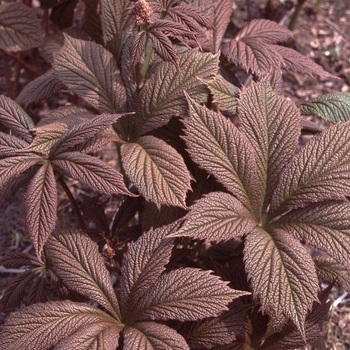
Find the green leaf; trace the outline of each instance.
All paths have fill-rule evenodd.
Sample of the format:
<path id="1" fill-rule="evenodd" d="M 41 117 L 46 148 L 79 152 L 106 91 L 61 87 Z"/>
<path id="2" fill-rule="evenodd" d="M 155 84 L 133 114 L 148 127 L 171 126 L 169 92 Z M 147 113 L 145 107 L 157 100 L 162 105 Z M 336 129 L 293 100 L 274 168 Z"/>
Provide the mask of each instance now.
<path id="1" fill-rule="evenodd" d="M 173 329 L 165 325 L 153 322 L 137 322 L 131 327 L 126 327 L 124 331 L 124 339 L 123 350 L 133 350 L 137 349 L 148 350 L 160 349 L 175 350 L 190 350 L 184 338 Z"/>
<path id="2" fill-rule="evenodd" d="M 213 192 L 198 201 L 190 207 L 190 212 L 186 215 L 184 224 L 181 226 L 180 230 L 171 235 L 172 237 L 187 236 L 199 239 L 204 239 L 208 241 L 216 241 L 227 240 L 245 235 L 253 231 L 257 224 L 254 219 L 251 213 L 241 202 L 231 195 L 221 192 Z"/>
<path id="3" fill-rule="evenodd" d="M 293 210 L 284 215 L 277 221 L 272 224 L 274 227 L 278 227 L 292 234 L 299 240 L 303 239 L 310 244 L 332 256 L 336 261 L 341 262 L 350 268 L 350 258 L 349 254 L 350 248 L 350 230 L 349 226 L 350 218 L 350 203 L 343 201 L 325 201 L 325 202 L 314 204 L 301 209 Z"/>
<path id="4" fill-rule="evenodd" d="M 33 10 L 29 7 L 21 3 L 8 3 L 0 5 L 0 48 L 11 51 L 28 50 L 32 48 L 37 47 L 43 44 L 44 33 L 37 17 Z"/>
<path id="5" fill-rule="evenodd" d="M 29 143 L 33 140 L 29 130 L 35 126 L 32 120 L 22 108 L 9 98 L 3 95 L 0 95 L 0 124 L 11 130 L 14 135 L 19 137 Z"/>
<path id="6" fill-rule="evenodd" d="M 136 143 L 127 143 L 121 145 L 122 164 L 127 175 L 145 199 L 154 203 L 160 208 L 162 204 L 171 206 L 177 206 L 186 208 L 186 204 L 185 200 L 187 191 L 191 189 L 190 184 L 190 175 L 184 162 L 180 154 L 165 142 L 153 136 L 144 136 L 138 139 Z"/>
<path id="7" fill-rule="evenodd" d="M 182 321 L 192 321 L 209 317 L 218 316 L 223 311 L 228 310 L 227 305 L 234 299 L 244 295 L 250 295 L 249 292 L 234 290 L 228 287 L 226 282 L 222 281 L 218 276 L 211 275 L 211 271 L 204 271 L 199 269 L 189 268 L 174 270 L 167 274 L 161 276 L 155 284 L 151 285 L 149 290 L 141 299 L 137 308 L 139 321 L 156 320 L 167 320 L 172 319 Z"/>
<path id="8" fill-rule="evenodd" d="M 254 297 L 260 301 L 264 313 L 271 314 L 273 318 L 284 317 L 291 320 L 305 339 L 305 333 L 304 324 L 306 315 L 311 308 L 314 301 L 318 301 L 317 294 L 319 288 L 316 270 L 313 262 L 307 250 L 295 239 L 281 230 L 269 230 L 269 232 L 261 228 L 257 228 L 254 232 L 247 236 L 245 243 L 244 256 L 246 269 L 252 286 Z"/>
<path id="9" fill-rule="evenodd" d="M 238 114 L 241 126 L 241 130 L 246 136 L 255 152 L 256 156 L 257 173 L 259 180 L 259 184 L 264 201 L 261 210 L 265 211 L 271 200 L 272 194 L 276 187 L 279 180 L 280 174 L 295 152 L 297 146 L 300 133 L 300 114 L 298 109 L 295 104 L 280 96 L 271 88 L 269 78 L 269 77 L 258 83 L 252 82 L 249 86 L 241 91 L 238 107 Z"/>
<path id="10" fill-rule="evenodd" d="M 69 176 L 81 182 L 85 186 L 91 189 L 102 193 L 111 194 L 135 196 L 126 188 L 122 174 L 120 173 L 105 162 L 95 157 L 78 152 L 68 152 L 64 153 L 61 153 L 55 156 L 51 163 L 58 167 Z"/>
<path id="11" fill-rule="evenodd" d="M 281 174 L 279 182 L 272 197 L 271 208 L 269 219 L 284 211 L 301 207 L 305 207 L 309 204 L 327 199 L 339 198 L 345 195 L 350 195 L 350 122 L 335 124 L 315 137 L 294 157 Z"/>
<path id="12" fill-rule="evenodd" d="M 188 100 L 189 108 L 189 118 L 184 121 L 186 128 L 185 132 L 186 134 L 185 139 L 191 158 L 202 168 L 212 175 L 229 191 L 249 209 L 253 212 L 257 212 L 261 201 L 260 190 L 258 183 L 257 172 L 255 165 L 256 161 L 251 147 L 248 141 L 237 129 L 234 124 L 221 115 L 199 105 L 189 98 Z"/>
<path id="13" fill-rule="evenodd" d="M 350 93 L 342 92 L 337 92 L 333 93 L 330 93 L 319 97 L 311 101 L 302 103 L 300 106 L 301 113 L 304 115 L 315 115 L 333 123 L 344 122 L 350 120 Z"/>
<path id="14" fill-rule="evenodd" d="M 130 244 L 129 248 L 123 259 L 120 281 L 120 300 L 123 319 L 128 318 L 132 318 L 132 309 L 136 306 L 140 299 L 158 279 L 164 271 L 170 259 L 173 246 L 173 239 L 163 239 L 169 234 L 175 231 L 180 223 L 173 223 L 173 224 L 152 230 L 143 235 L 135 242 Z"/>
<path id="15" fill-rule="evenodd" d="M 73 334 L 82 327 L 103 324 L 110 324 L 110 326 L 116 325 L 116 321 L 104 312 L 91 306 L 70 301 L 55 301 L 46 303 L 38 303 L 12 314 L 8 317 L 0 335 L 2 340 L 0 346 L 0 350 L 17 350 L 21 349 L 34 350 L 45 350 L 49 349 L 60 341 Z"/>
<path id="16" fill-rule="evenodd" d="M 227 81 L 220 75 L 219 75 L 213 79 L 206 82 L 206 84 L 210 91 L 213 96 L 213 102 L 218 104 L 220 110 L 228 111 L 234 114 L 236 113 L 238 101 L 237 100 L 240 90 L 235 86 Z"/>
<path id="17" fill-rule="evenodd" d="M 75 93 L 89 103 L 101 113 L 118 113 L 123 109 L 126 101 L 126 95 L 116 63 L 111 53 L 96 43 L 72 38 L 65 34 L 65 42 L 63 47 L 55 56 L 53 66 L 59 77 L 64 84 Z"/>
<path id="18" fill-rule="evenodd" d="M 31 180 L 28 185 L 25 197 L 25 214 L 27 229 L 29 234 L 38 258 L 40 259 L 43 248 L 47 240 L 54 230 L 56 225 L 57 217 L 57 208 L 58 200 L 55 176 L 51 164 L 47 162 L 40 167 L 40 168 Z"/>
<path id="19" fill-rule="evenodd" d="M 40 101 L 46 99 L 50 97 L 56 92 L 61 89 L 65 89 L 65 86 L 56 75 L 52 68 L 45 73 L 37 78 L 28 83 L 22 90 L 16 99 L 17 103 L 26 107 L 31 103 Z"/>
<path id="20" fill-rule="evenodd" d="M 84 295 L 96 302 L 105 308 L 118 320 L 120 319 L 120 314 L 118 302 L 114 292 L 109 273 L 105 266 L 103 258 L 99 253 L 98 246 L 87 236 L 78 230 L 68 229 L 64 229 L 50 237 L 45 249 L 46 253 L 53 265 L 53 269 L 57 276 L 60 278 L 67 288 Z"/>
<path id="21" fill-rule="evenodd" d="M 205 97 L 207 93 L 203 85 L 199 84 L 197 77 L 207 80 L 213 77 L 218 69 L 218 55 L 214 55 L 209 53 L 201 53 L 196 50 L 190 50 L 178 56 L 180 71 L 171 62 L 165 62 L 160 64 L 157 70 L 146 83 L 140 94 L 137 113 L 141 119 L 140 132 L 142 134 L 164 125 L 169 121 L 172 116 L 178 116 L 183 114 L 186 109 L 186 101 L 183 95 L 185 89 L 193 98 L 198 99 Z"/>

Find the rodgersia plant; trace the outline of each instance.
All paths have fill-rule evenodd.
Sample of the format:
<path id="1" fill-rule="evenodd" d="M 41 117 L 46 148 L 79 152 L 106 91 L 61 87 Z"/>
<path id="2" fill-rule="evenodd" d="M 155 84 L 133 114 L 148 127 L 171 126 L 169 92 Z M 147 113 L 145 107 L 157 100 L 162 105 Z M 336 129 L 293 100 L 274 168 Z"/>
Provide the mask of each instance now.
<path id="1" fill-rule="evenodd" d="M 47 37 L 38 49 L 52 68 L 25 86 L 15 101 L 2 95 L 0 100 L 0 204 L 6 203 L 19 186 L 25 186 L 26 226 L 37 257 L 21 252 L 6 253 L 1 262 L 6 267 L 28 266 L 27 271 L 13 279 L 0 299 L 3 310 L 15 309 L 23 301 L 27 306 L 9 315 L 1 333 L 0 349 L 259 349 L 295 348 L 318 340 L 328 318 L 327 294 L 334 283 L 349 289 L 350 211 L 350 155 L 349 94 L 327 95 L 299 106 L 281 96 L 282 68 L 305 74 L 331 77 L 322 68 L 295 51 L 278 44 L 291 38 L 292 32 L 269 20 L 253 20 L 229 41 L 223 39 L 232 11 L 232 1 L 126 0 L 101 0 L 86 3 L 83 23 Z M 80 98 L 77 105 L 67 105 L 51 111 L 37 125 L 24 109 L 65 88 Z M 79 221 L 80 228 L 67 228 L 62 217 L 59 223 L 57 182 L 65 190 Z M 1 32 L 2 47 L 6 49 L 34 47 L 19 28 L 13 26 L 13 31 Z M 111 142 L 114 146 L 118 169 L 98 158 L 100 148 Z M 81 206 L 69 189 L 67 177 L 77 180 L 91 197 L 85 197 Z M 57 13 L 74 7 L 77 2 L 69 1 L 64 8 L 52 3 L 52 19 L 62 29 L 70 26 Z M 336 124 L 322 131 L 317 125 L 304 121 L 302 115 L 318 115 Z M 235 74 L 238 66 L 252 75 L 253 80 L 247 87 L 241 86 Z M 317 134 L 303 148 L 299 144 L 299 137 L 305 131 Z M 112 201 L 118 206 L 111 220 L 105 213 Z M 102 204 L 96 192 L 110 198 L 109 204 Z M 321 289 L 320 279 L 329 282 L 329 289 Z M 49 288 L 53 284 L 58 286 L 55 293 Z"/>

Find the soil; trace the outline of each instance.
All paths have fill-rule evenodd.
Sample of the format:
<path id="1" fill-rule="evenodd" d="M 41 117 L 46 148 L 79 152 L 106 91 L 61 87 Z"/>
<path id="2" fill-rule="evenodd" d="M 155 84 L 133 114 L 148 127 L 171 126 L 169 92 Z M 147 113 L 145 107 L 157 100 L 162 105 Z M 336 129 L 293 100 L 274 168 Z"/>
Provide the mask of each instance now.
<path id="1" fill-rule="evenodd" d="M 325 0 L 317 14 L 313 13 L 312 9 L 317 0 L 307 0 L 298 21 L 294 36 L 295 40 L 293 48 L 321 65 L 325 70 L 334 75 L 335 79 L 303 76 L 297 74 L 284 72 L 283 76 L 284 84 L 284 96 L 288 97 L 297 103 L 307 101 L 329 92 L 350 91 L 350 0 Z M 23 190 L 19 190 L 12 200 L 0 209 L 0 257 L 7 251 L 33 251 L 24 229 Z M 315 350 L 325 349 L 340 350 L 350 349 L 350 296 L 340 289 L 333 288 L 330 298 L 332 300 L 331 317 L 326 338 Z M 273 13 L 265 11 L 266 0 L 236 0 L 232 24 L 229 29 L 230 34 L 234 34 L 251 19 L 268 17 L 282 24 L 288 26 L 296 1 L 279 0 L 279 5 Z M 59 198 L 62 217 L 74 226 L 76 221 L 70 207 L 66 202 L 66 197 L 60 188 L 60 194 Z M 43 104 L 40 109 L 40 115 L 53 106 L 57 107 L 73 98 L 68 93 L 57 98 L 52 105 Z M 0 270 L 0 293 L 14 275 Z M 0 92 L 6 94 L 5 80 L 2 61 L 0 64 Z M 69 186 L 76 195 L 79 190 L 73 181 Z M 24 85 L 29 80 L 24 76 L 20 82 Z M 6 315 L 0 314 L 0 325 Z M 303 349 L 312 349 L 310 346 Z"/>

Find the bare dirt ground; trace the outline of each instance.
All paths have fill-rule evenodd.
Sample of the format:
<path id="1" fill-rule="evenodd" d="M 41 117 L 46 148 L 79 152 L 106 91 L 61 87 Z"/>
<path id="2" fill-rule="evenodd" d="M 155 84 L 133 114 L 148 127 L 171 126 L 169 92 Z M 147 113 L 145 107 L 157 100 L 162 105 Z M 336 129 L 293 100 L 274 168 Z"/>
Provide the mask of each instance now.
<path id="1" fill-rule="evenodd" d="M 314 14 L 311 10 L 317 0 L 307 0 L 301 13 L 294 35 L 295 39 L 294 49 L 309 57 L 322 66 L 327 71 L 335 75 L 339 79 L 326 79 L 303 76 L 291 73 L 284 73 L 284 95 L 298 103 L 309 100 L 326 93 L 340 91 L 346 92 L 350 90 L 350 0 L 325 0 L 318 13 Z M 0 209 L 0 257 L 7 251 L 15 251 L 31 250 L 31 246 L 24 227 L 23 190 L 19 190 L 13 200 Z M 350 295 L 334 287 L 330 296 L 333 303 L 330 312 L 331 318 L 329 322 L 326 338 L 315 350 L 329 349 L 334 350 L 341 350 L 350 349 Z M 284 25 L 288 25 L 296 1 L 280 0 L 280 5 L 274 13 L 266 13 L 265 8 L 266 0 L 236 0 L 231 30 L 233 34 L 248 23 L 249 19 L 268 17 Z M 73 225 L 75 221 L 62 189 L 59 205 L 65 219 L 71 220 Z M 0 266 L 0 292 L 15 274 L 3 273 Z M 0 54 L 0 93 L 6 93 L 2 60 Z M 55 107 L 72 97 L 64 95 L 54 101 Z M 49 108 L 47 104 L 41 106 L 41 113 Z M 0 325 L 6 315 L 0 314 Z M 69 184 L 75 194 L 74 183 Z M 24 76 L 22 80 L 23 85 L 27 82 Z M 303 349 L 312 349 L 310 346 Z"/>

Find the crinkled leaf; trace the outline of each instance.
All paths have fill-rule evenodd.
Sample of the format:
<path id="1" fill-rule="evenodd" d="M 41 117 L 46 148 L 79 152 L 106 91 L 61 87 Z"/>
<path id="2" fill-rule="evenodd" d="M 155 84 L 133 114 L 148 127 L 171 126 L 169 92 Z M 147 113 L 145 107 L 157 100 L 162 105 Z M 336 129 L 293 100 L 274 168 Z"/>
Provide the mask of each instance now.
<path id="1" fill-rule="evenodd" d="M 28 50 L 32 48 L 40 46 L 43 42 L 44 33 L 43 32 L 39 21 L 33 10 L 29 7 L 21 3 L 6 3 L 0 5 L 0 48 L 11 51 Z"/>
<path id="2" fill-rule="evenodd" d="M 46 283 L 45 272 L 45 267 L 42 267 L 41 271 L 36 273 L 35 279 L 28 292 L 28 297 L 27 295 L 26 300 L 28 304 L 29 305 L 41 302 L 46 302 L 48 299 L 48 297 L 46 289 Z"/>
<path id="3" fill-rule="evenodd" d="M 0 158 L 2 158 L 6 156 L 11 156 L 18 155 L 17 151 L 24 148 L 28 146 L 27 142 L 12 135 L 8 134 L 6 134 L 0 131 Z"/>
<path id="4" fill-rule="evenodd" d="M 191 189 L 190 184 L 190 175 L 182 157 L 176 150 L 163 141 L 153 136 L 143 136 L 134 143 L 128 143 L 121 145 L 122 163 L 126 173 L 131 180 L 145 199 L 154 203 L 160 208 L 162 204 L 167 205 L 180 206 L 186 208 L 185 200 L 187 191 Z"/>
<path id="5" fill-rule="evenodd" d="M 19 268 L 25 266 L 42 266 L 42 263 L 34 256 L 28 253 L 22 252 L 8 252 L 1 258 L 0 263 L 1 265 L 7 268 Z"/>
<path id="6" fill-rule="evenodd" d="M 28 154 L 30 155 L 20 155 L 16 157 L 10 157 L 0 160 L 0 189 L 4 189 L 7 184 L 14 180 L 18 177 L 23 173 L 42 160 L 42 158 L 34 155 Z"/>
<path id="7" fill-rule="evenodd" d="M 280 96 L 272 90 L 269 79 L 267 78 L 260 82 L 252 82 L 248 88 L 244 88 L 241 92 L 238 107 L 238 114 L 242 128 L 240 129 L 246 136 L 255 152 L 256 156 L 257 172 L 262 195 L 265 203 L 261 203 L 263 212 L 267 207 L 271 199 L 272 194 L 279 180 L 280 173 L 293 155 L 297 146 L 300 133 L 300 114 L 298 109 L 295 104 Z"/>
<path id="8" fill-rule="evenodd" d="M 78 0 L 61 0 L 57 5 L 57 6 L 52 7 L 50 16 L 50 20 L 58 26 L 61 30 L 72 26 L 74 21 L 75 11 L 74 11 L 76 6 L 78 2 Z"/>
<path id="9" fill-rule="evenodd" d="M 103 37 L 101 19 L 100 14 L 101 8 L 100 10 L 101 3 L 100 5 L 100 0 L 83 0 L 85 7 L 84 17 L 83 22 L 83 28 L 85 32 L 99 44 L 103 44 Z"/>
<path id="10" fill-rule="evenodd" d="M 161 276 L 158 280 L 141 299 L 137 307 L 138 311 L 138 315 L 137 320 L 143 321 L 150 320 L 164 320 L 173 319 L 183 321 L 192 321 L 209 317 L 217 316 L 223 311 L 227 310 L 227 304 L 234 299 L 244 295 L 249 295 L 249 292 L 234 290 L 228 287 L 226 282 L 222 281 L 219 277 L 211 274 L 211 271 L 204 271 L 199 269 L 189 268 L 174 270 L 167 274 Z"/>
<path id="11" fill-rule="evenodd" d="M 52 68 L 45 73 L 37 78 L 28 83 L 22 90 L 16 99 L 17 103 L 26 107 L 31 103 L 40 101 L 46 99 L 50 97 L 56 92 L 61 89 L 65 89 L 65 85 L 61 81 L 56 75 Z"/>
<path id="12" fill-rule="evenodd" d="M 206 84 L 210 91 L 213 96 L 213 102 L 218 104 L 220 110 L 228 111 L 234 114 L 236 113 L 238 100 L 237 100 L 240 90 L 235 86 L 227 81 L 220 75 L 213 79 L 206 82 Z"/>
<path id="13" fill-rule="evenodd" d="M 103 258 L 99 253 L 98 246 L 89 237 L 77 230 L 69 229 L 65 229 L 50 237 L 46 247 L 46 254 L 52 262 L 55 273 L 60 278 L 67 288 L 84 295 L 88 297 L 107 309 L 113 316 L 119 319 L 119 307 L 117 299 L 114 292 L 109 273 L 105 266 Z"/>
<path id="14" fill-rule="evenodd" d="M 42 45 L 40 53 L 43 58 L 44 58 L 46 62 L 52 64 L 54 60 L 54 54 L 58 52 L 60 50 L 64 43 L 64 37 L 61 31 L 57 33 L 48 35 L 45 36 L 43 45 Z"/>
<path id="15" fill-rule="evenodd" d="M 125 89 L 122 84 L 119 71 L 112 54 L 96 43 L 72 38 L 65 34 L 65 43 L 61 50 L 55 56 L 53 66 L 62 82 L 70 89 L 89 103 L 100 112 L 117 113 L 121 111 L 125 105 L 126 99 Z"/>
<path id="16" fill-rule="evenodd" d="M 257 173 L 255 166 L 256 161 L 248 141 L 231 122 L 221 115 L 197 104 L 192 99 L 188 99 L 189 107 L 189 117 L 184 123 L 186 127 L 186 134 L 185 138 L 189 153 L 191 157 L 197 164 L 215 177 L 220 183 L 243 203 L 248 208 L 253 211 L 259 208 L 260 197 Z"/>
<path id="17" fill-rule="evenodd" d="M 66 152 L 55 156 L 51 163 L 57 166 L 69 176 L 81 182 L 85 186 L 95 191 L 108 194 L 133 195 L 128 190 L 125 185 L 122 174 L 103 161 L 95 157 L 78 152 Z"/>
<path id="18" fill-rule="evenodd" d="M 344 122 L 350 120 L 350 93 L 342 92 L 336 92 L 321 96 L 311 101 L 302 103 L 300 106 L 301 113 L 304 115 L 315 115 L 333 123 Z"/>
<path id="19" fill-rule="evenodd" d="M 218 68 L 218 55 L 214 55 L 209 53 L 201 53 L 195 50 L 190 50 L 178 56 L 180 71 L 171 63 L 167 62 L 161 63 L 158 69 L 146 83 L 140 94 L 140 99 L 137 112 L 141 119 L 140 133 L 144 133 L 166 124 L 174 114 L 176 116 L 183 114 L 186 109 L 186 101 L 183 95 L 183 90 L 186 90 L 193 98 L 197 99 L 204 95 L 206 97 L 206 92 L 198 82 L 197 77 L 207 80 L 213 77 Z"/>
<path id="20" fill-rule="evenodd" d="M 158 279 L 165 270 L 165 265 L 169 262 L 173 246 L 173 239 L 163 239 L 169 234 L 175 231 L 178 226 L 178 222 L 173 224 L 147 232 L 138 239 L 135 243 L 131 243 L 123 260 L 120 281 L 120 301 L 123 318 L 132 316 L 130 311 L 136 306 L 139 300 Z"/>
<path id="21" fill-rule="evenodd" d="M 293 210 L 284 215 L 277 221 L 273 223 L 273 227 L 278 227 L 292 234 L 298 239 L 302 239 L 319 249 L 326 252 L 339 262 L 346 264 L 350 269 L 350 258 L 349 254 L 350 248 L 350 203 L 342 201 L 325 201 L 325 202 L 314 204 L 301 209 Z"/>
<path id="22" fill-rule="evenodd" d="M 241 202 L 231 195 L 221 192 L 212 192 L 200 200 L 190 207 L 190 212 L 185 216 L 185 221 L 180 230 L 170 236 L 187 236 L 199 239 L 204 239 L 210 241 L 214 241 L 227 240 L 245 235 L 251 232 L 257 224 L 252 214 Z"/>
<path id="23" fill-rule="evenodd" d="M 154 50 L 157 54 L 157 55 L 161 57 L 163 61 L 168 61 L 175 65 L 177 68 L 178 66 L 178 59 L 177 54 L 170 40 L 164 33 L 159 30 L 153 30 L 152 32 L 148 32 L 147 35 L 151 40 L 152 41 L 154 46 Z"/>
<path id="24" fill-rule="evenodd" d="M 273 195 L 272 200 L 270 217 L 287 210 L 306 206 L 314 202 L 335 198 L 350 194 L 350 122 L 336 124 L 317 135 L 294 157 L 281 174 L 280 180 Z"/>
<path id="25" fill-rule="evenodd" d="M 10 309 L 17 308 L 22 300 L 26 290 L 27 285 L 33 280 L 33 271 L 27 271 L 22 273 L 15 277 L 9 282 L 4 290 L 0 300 L 1 307 L 0 309 L 2 313 Z"/>
<path id="26" fill-rule="evenodd" d="M 32 120 L 22 108 L 9 98 L 3 95 L 0 95 L 0 124 L 11 130 L 13 134 L 21 138 L 30 144 L 32 137 L 29 130 L 35 126 Z"/>
<path id="27" fill-rule="evenodd" d="M 297 73 L 306 74 L 310 76 L 315 74 L 324 77 L 334 78 L 334 76 L 325 71 L 322 67 L 314 62 L 309 58 L 301 54 L 294 50 L 284 46 L 272 45 L 270 47 L 271 50 L 275 50 L 281 57 L 281 66 L 286 69 Z"/>
<path id="28" fill-rule="evenodd" d="M 124 340 L 123 349 L 126 350 L 136 350 L 134 349 L 145 350 L 163 349 L 172 350 L 190 350 L 184 338 L 173 329 L 165 325 L 152 322 L 139 322 L 130 327 L 126 327 L 124 331 Z"/>
<path id="29" fill-rule="evenodd" d="M 316 265 L 317 271 L 319 275 L 322 279 L 331 283 L 335 283 L 335 284 L 349 292 L 350 290 L 350 269 L 332 259 L 332 258 L 324 254 L 322 255 L 317 255 L 313 257 L 313 260 Z"/>
<path id="30" fill-rule="evenodd" d="M 68 301 L 53 301 L 55 302 L 41 303 L 33 305 L 15 313 L 8 317 L 0 335 L 2 340 L 0 346 L 0 350 L 16 350 L 20 349 L 35 350 L 45 350 L 50 348 L 61 340 L 75 333 L 82 326 L 101 323 L 106 323 L 115 324 L 115 320 L 102 311 L 89 305 Z"/>
<path id="31" fill-rule="evenodd" d="M 38 258 L 41 259 L 41 253 L 46 242 L 49 237 L 53 232 L 55 228 L 57 219 L 57 207 L 58 201 L 56 183 L 55 177 L 52 166 L 48 161 L 40 167 L 40 168 L 31 180 L 28 185 L 25 197 L 25 210 L 26 226 Z"/>
<path id="32" fill-rule="evenodd" d="M 108 322 L 102 322 L 94 323 L 80 327 L 75 333 L 71 335 L 67 338 L 59 342 L 58 346 L 55 346 L 55 350 L 65 350 L 69 349 L 80 350 L 115 350 L 118 344 L 121 329 L 114 323 L 106 321 Z"/>
<path id="33" fill-rule="evenodd" d="M 269 232 L 261 228 L 257 228 L 254 232 L 247 236 L 245 243 L 244 255 L 246 268 L 251 284 L 255 298 L 258 298 L 261 303 L 263 311 L 275 317 L 285 317 L 291 320 L 297 327 L 302 336 L 305 338 L 305 331 L 304 324 L 306 315 L 312 306 L 313 302 L 317 300 L 317 293 L 319 288 L 316 270 L 313 262 L 307 250 L 294 238 L 281 230 L 269 230 Z"/>
<path id="34" fill-rule="evenodd" d="M 69 130 L 63 134 L 55 145 L 50 152 L 51 156 L 55 156 L 65 152 L 70 151 L 77 145 L 86 141 L 94 137 L 96 134 L 112 125 L 115 122 L 125 114 L 102 114 L 74 126 Z"/>

